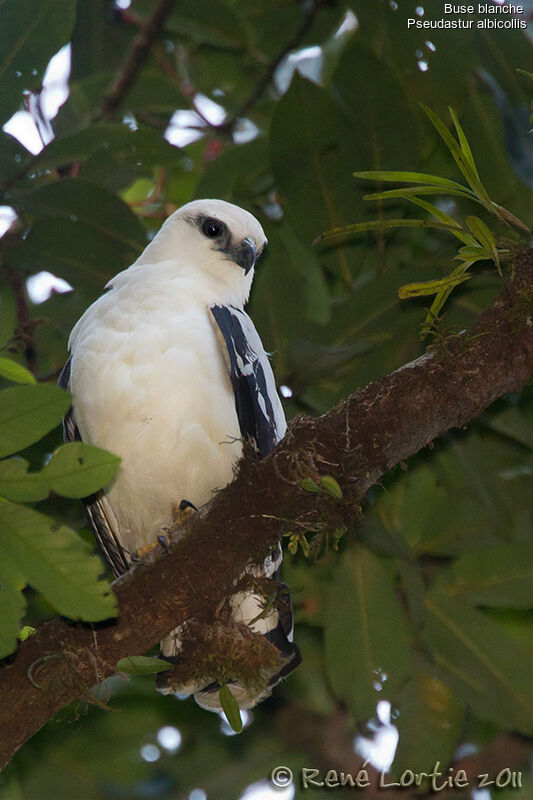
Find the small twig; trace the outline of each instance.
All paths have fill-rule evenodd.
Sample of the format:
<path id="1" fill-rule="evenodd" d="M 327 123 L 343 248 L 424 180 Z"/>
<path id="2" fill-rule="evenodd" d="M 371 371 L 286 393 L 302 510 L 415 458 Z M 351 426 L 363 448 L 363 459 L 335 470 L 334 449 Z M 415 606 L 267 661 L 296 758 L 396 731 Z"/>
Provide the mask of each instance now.
<path id="1" fill-rule="evenodd" d="M 269 64 L 263 76 L 258 82 L 249 97 L 243 101 L 241 105 L 229 118 L 229 119 L 218 125 L 211 125 L 211 127 L 227 133 L 231 133 L 240 118 L 244 117 L 247 113 L 261 97 L 272 81 L 276 71 L 284 59 L 289 53 L 297 48 L 314 21 L 316 14 L 325 3 L 325 0 L 314 0 L 310 8 L 305 15 L 304 19 L 292 38 L 285 45 L 278 54 Z"/>
<path id="2" fill-rule="evenodd" d="M 114 79 L 104 96 L 98 118 L 109 119 L 116 112 L 127 94 L 134 84 L 155 40 L 160 33 L 167 18 L 175 5 L 175 0 L 159 0 L 154 12 L 132 42 L 123 69 Z"/>
<path id="3" fill-rule="evenodd" d="M 17 331 L 23 343 L 23 350 L 28 368 L 35 375 L 37 368 L 37 361 L 33 335 L 35 324 L 30 318 L 27 301 L 27 297 L 23 275 L 15 270 L 5 268 L 4 273 L 8 282 L 13 290 L 16 306 L 18 326 Z"/>

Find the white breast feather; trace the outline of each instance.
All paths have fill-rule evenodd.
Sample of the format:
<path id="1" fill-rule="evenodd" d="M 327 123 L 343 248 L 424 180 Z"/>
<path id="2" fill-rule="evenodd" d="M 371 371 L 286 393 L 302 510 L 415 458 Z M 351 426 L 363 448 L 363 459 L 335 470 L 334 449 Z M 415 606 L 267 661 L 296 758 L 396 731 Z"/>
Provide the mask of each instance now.
<path id="1" fill-rule="evenodd" d="M 71 339 L 72 354 L 71 383 L 76 419 L 83 440 L 105 448 L 121 456 L 123 462 L 107 495 L 120 525 L 123 545 L 130 552 L 154 541 L 161 526 L 171 522 L 173 513 L 183 498 L 199 506 L 211 499 L 213 490 L 223 488 L 232 478 L 233 466 L 243 450 L 234 397 L 223 352 L 214 331 L 205 297 L 213 294 L 198 284 L 202 279 L 180 274 L 173 261 L 171 273 L 162 264 L 145 266 L 135 281 L 112 289 L 89 308 L 74 330 Z"/>

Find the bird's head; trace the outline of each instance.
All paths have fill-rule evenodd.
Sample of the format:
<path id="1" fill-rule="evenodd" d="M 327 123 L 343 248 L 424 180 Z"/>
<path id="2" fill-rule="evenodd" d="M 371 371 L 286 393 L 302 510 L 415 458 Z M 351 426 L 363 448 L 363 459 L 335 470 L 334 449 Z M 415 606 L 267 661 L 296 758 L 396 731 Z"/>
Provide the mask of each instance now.
<path id="1" fill-rule="evenodd" d="M 175 259 L 191 268 L 228 287 L 238 300 L 246 301 L 253 278 L 255 264 L 267 241 L 261 225 L 253 215 L 238 206 L 221 200 L 208 199 L 193 201 L 181 207 L 169 217 L 137 263 L 147 263 Z"/>

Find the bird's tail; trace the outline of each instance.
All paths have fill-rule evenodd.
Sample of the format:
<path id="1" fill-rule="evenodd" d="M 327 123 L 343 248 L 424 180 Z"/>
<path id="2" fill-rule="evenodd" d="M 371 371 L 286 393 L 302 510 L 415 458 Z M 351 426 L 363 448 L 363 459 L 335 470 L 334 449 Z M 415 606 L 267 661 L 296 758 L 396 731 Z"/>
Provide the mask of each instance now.
<path id="1" fill-rule="evenodd" d="M 231 599 L 231 617 L 234 622 L 246 625 L 250 631 L 261 635 L 278 650 L 279 658 L 275 670 L 263 680 L 261 688 L 255 689 L 245 686 L 242 682 L 230 680 L 226 683 L 241 709 L 250 709 L 270 695 L 272 688 L 295 669 L 301 661 L 301 655 L 293 640 L 293 618 L 292 605 L 288 588 L 283 584 L 278 584 L 276 600 L 269 603 L 267 598 L 250 590 L 237 592 Z M 220 684 L 215 681 L 206 684 L 205 680 L 193 679 L 185 682 L 182 677 L 177 681 L 171 670 L 157 674 L 156 683 L 158 691 L 164 694 L 175 694 L 183 696 L 194 695 L 197 703 L 203 708 L 217 712 L 222 709 L 219 697 Z M 170 633 L 161 643 L 162 657 L 174 664 L 179 664 L 182 657 L 182 638 L 185 626 L 181 626 Z M 247 569 L 246 574 L 256 577 L 277 578 L 281 561 L 281 547 L 274 558 L 270 557 L 259 567 Z"/>

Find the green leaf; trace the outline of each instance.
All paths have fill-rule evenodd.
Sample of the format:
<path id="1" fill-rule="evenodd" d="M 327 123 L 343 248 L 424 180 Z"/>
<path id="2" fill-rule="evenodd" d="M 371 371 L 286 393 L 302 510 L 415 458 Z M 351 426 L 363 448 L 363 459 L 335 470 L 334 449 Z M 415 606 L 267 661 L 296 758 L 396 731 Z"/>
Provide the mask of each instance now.
<path id="1" fill-rule="evenodd" d="M 19 641 L 24 641 L 36 633 L 36 628 L 26 625 L 21 628 L 18 634 Z"/>
<path id="2" fill-rule="evenodd" d="M 117 671 L 123 672 L 129 674 L 140 675 L 153 674 L 169 670 L 172 666 L 170 663 L 159 658 L 143 656 L 129 656 L 121 659 L 117 662 L 116 667 Z"/>
<path id="3" fill-rule="evenodd" d="M 442 187 L 448 190 L 453 190 L 470 193 L 467 187 L 455 181 L 449 179 L 434 175 L 423 173 L 404 171 L 361 171 L 353 173 L 354 177 L 360 178 L 360 179 L 400 183 L 398 182 L 428 184 L 437 187 Z"/>
<path id="4" fill-rule="evenodd" d="M 494 414 L 487 422 L 488 426 L 499 433 L 525 445 L 533 450 L 533 427 L 531 424 L 531 418 L 517 408 L 511 407 L 506 407 Z"/>
<path id="5" fill-rule="evenodd" d="M 72 619 L 81 619 L 85 621 L 100 621 L 116 615 L 116 602 L 107 581 L 101 579 L 102 563 L 99 557 L 92 553 L 92 548 L 68 527 L 58 524 L 52 519 L 29 508 L 5 501 L 0 501 L 0 533 L 7 557 L 12 561 L 27 583 L 42 594 L 60 613 Z"/>
<path id="6" fill-rule="evenodd" d="M 368 222 L 354 223 L 341 227 L 330 229 L 322 233 L 317 239 L 315 243 L 319 241 L 324 241 L 352 234 L 374 230 L 382 231 L 397 228 L 428 228 L 449 229 L 449 225 L 436 221 L 420 219 L 391 219 L 385 218 L 380 220 L 373 220 Z"/>
<path id="7" fill-rule="evenodd" d="M 343 51 L 331 80 L 332 94 L 349 117 L 352 127 L 350 139 L 351 156 L 347 164 L 350 170 L 371 169 L 383 171 L 400 163 L 409 169 L 419 165 L 418 128 L 412 107 L 400 84 L 397 71 L 391 65 L 388 59 L 381 57 L 371 50 L 360 36 L 353 36 Z M 353 80 L 356 75 L 371 75 L 371 80 Z"/>
<path id="8" fill-rule="evenodd" d="M 78 178 L 65 180 L 42 187 L 34 192 L 14 197 L 11 202 L 17 208 L 36 215 L 36 219 L 27 236 L 10 250 L 6 258 L 8 264 L 25 272 L 46 269 L 74 283 L 85 281 L 103 283 L 116 272 L 130 265 L 141 252 L 146 243 L 144 228 L 138 219 L 124 202 L 104 188 Z"/>
<path id="9" fill-rule="evenodd" d="M 341 488 L 336 479 L 329 475 L 321 477 L 320 483 L 326 492 L 336 499 L 342 499 L 343 493 Z"/>
<path id="10" fill-rule="evenodd" d="M 13 382 L 26 384 L 36 383 L 36 380 L 34 376 L 27 368 L 11 359 L 3 357 L 0 357 L 0 376 Z"/>
<path id="11" fill-rule="evenodd" d="M 509 635 L 503 627 L 467 604 L 451 598 L 436 589 L 426 596 L 427 624 L 422 636 L 436 663 L 443 671 L 443 677 L 481 719 L 492 722 L 506 729 L 512 728 L 527 735 L 533 734 L 533 685 L 531 681 L 533 666 L 533 656 L 530 649 L 523 647 Z"/>
<path id="12" fill-rule="evenodd" d="M 360 217 L 364 212 L 363 204 L 346 169 L 346 165 L 353 159 L 353 127 L 344 113 L 333 101 L 329 93 L 295 74 L 289 90 L 277 105 L 272 122 L 271 143 L 272 168 L 281 193 L 286 200 L 286 214 L 292 226 L 304 245 L 309 245 L 318 234 L 321 224 L 338 227 Z M 343 247 L 322 255 L 328 268 L 346 283 L 351 283 L 352 268 L 347 250 Z"/>
<path id="13" fill-rule="evenodd" d="M 337 696 L 346 703 L 358 721 L 365 721 L 375 715 L 376 705 L 382 695 L 392 699 L 395 693 L 411 673 L 411 668 L 407 624 L 398 602 L 390 569 L 384 561 L 365 548 L 359 546 L 346 552 L 336 569 L 328 600 L 325 629 L 326 664 L 330 682 Z"/>
<path id="14" fill-rule="evenodd" d="M 40 0 L 37 4 L 32 0 L 1 0 L 0 7 L 2 22 L 0 29 L 0 123 L 4 122 L 15 112 L 22 101 L 24 90 L 37 90 L 41 84 L 45 68 L 53 55 L 68 42 L 74 24 L 76 5 L 75 0 Z"/>
<path id="15" fill-rule="evenodd" d="M 8 182 L 16 177 L 19 173 L 23 172 L 25 168 L 32 159 L 32 154 L 15 138 L 4 131 L 0 131 L 0 179 L 2 183 Z"/>
<path id="16" fill-rule="evenodd" d="M 246 45 L 246 30 L 238 10 L 238 6 L 233 6 L 220 0 L 182 0 L 171 14 L 166 22 L 166 27 L 181 37 L 185 37 L 199 44 L 222 48 L 237 49 L 242 50 Z"/>
<path id="17" fill-rule="evenodd" d="M 116 239 L 97 232 L 92 228 L 74 221 L 39 217 L 33 225 L 25 239 L 13 246 L 5 255 L 6 263 L 13 268 L 28 273 L 46 270 L 74 284 L 83 285 L 101 290 L 107 281 L 119 271 L 128 267 L 140 252 L 140 248 L 135 251 Z"/>
<path id="18" fill-rule="evenodd" d="M 467 273 L 462 275 L 449 275 L 444 278 L 429 281 L 407 284 L 399 288 L 397 296 L 401 299 L 406 299 L 414 297 L 432 295 L 442 291 L 451 289 L 460 284 L 470 279 L 472 276 Z"/>
<path id="19" fill-rule="evenodd" d="M 453 121 L 459 141 L 462 153 L 469 164 L 478 181 L 480 181 L 479 175 L 469 143 L 462 127 L 460 124 L 453 108 L 449 107 L 448 109 Z"/>
<path id="20" fill-rule="evenodd" d="M 240 714 L 240 710 L 236 700 L 226 683 L 219 689 L 219 698 L 228 723 L 234 732 L 239 733 L 243 730 L 243 724 Z"/>
<path id="21" fill-rule="evenodd" d="M 443 289 L 437 293 L 422 327 L 421 338 L 423 338 L 432 328 L 438 315 L 452 292 L 454 286 Z M 475 261 L 471 260 L 466 260 L 450 273 L 450 278 L 453 279 L 464 274 Z"/>
<path id="22" fill-rule="evenodd" d="M 520 74 L 524 75 L 526 77 L 530 80 L 533 81 L 533 73 L 522 69 L 517 68 L 516 72 L 517 71 Z"/>
<path id="23" fill-rule="evenodd" d="M 399 733 L 398 745 L 391 773 L 396 776 L 408 769 L 418 772 L 427 771 L 428 766 L 437 762 L 448 764 L 451 760 L 464 724 L 464 705 L 454 694 L 449 687 L 438 678 L 433 667 L 422 659 L 417 659 L 414 676 L 403 688 L 396 703 L 399 713 L 394 721 Z"/>
<path id="24" fill-rule="evenodd" d="M 439 588 L 451 597 L 463 598 L 472 604 L 493 607 L 533 609 L 533 542 L 522 542 L 520 543 L 488 548 L 474 553 L 466 553 L 456 560 L 451 567 L 439 580 Z"/>
<path id="25" fill-rule="evenodd" d="M 70 396 L 60 388 L 49 384 L 38 384 L 11 388 L 0 391 L 0 457 L 6 456 L 23 449 L 40 439 L 59 424 L 70 407 Z"/>
<path id="26" fill-rule="evenodd" d="M 0 494 L 11 501 L 36 501 L 45 499 L 52 492 L 65 497 L 74 498 L 87 497 L 107 485 L 115 474 L 121 459 L 101 449 L 78 442 L 72 442 L 60 447 L 46 466 L 40 471 L 28 472 L 29 462 L 16 458 L 0 461 Z"/>
<path id="27" fill-rule="evenodd" d="M 170 167 L 175 166 L 183 160 L 182 152 L 165 141 L 156 130 L 141 125 L 135 130 L 124 124 L 94 124 L 71 135 L 55 139 L 42 150 L 34 160 L 35 167 L 39 169 L 52 169 L 78 162 L 85 162 L 92 156 L 99 157 L 106 153 L 112 156 L 117 165 L 123 167 L 135 167 L 139 172 L 139 165 L 144 168 L 162 165 Z"/>
<path id="28" fill-rule="evenodd" d="M 496 266 L 500 275 L 502 274 L 498 251 L 494 236 L 486 224 L 482 220 L 475 216 L 468 216 L 466 219 L 467 225 L 478 240 L 488 251 Z"/>
<path id="29" fill-rule="evenodd" d="M 90 227 L 92 235 L 105 241 L 111 239 L 124 246 L 129 252 L 128 257 L 134 258 L 146 244 L 146 236 L 144 228 L 139 219 L 123 201 L 115 195 L 91 182 L 78 178 L 62 180 L 45 186 L 26 194 L 18 194 L 12 198 L 11 203 L 17 209 L 40 216 L 74 222 Z"/>
<path id="30" fill-rule="evenodd" d="M 370 510 L 366 521 L 365 528 L 369 526 L 387 535 L 398 548 L 405 539 L 408 547 L 404 557 L 426 553 L 441 553 L 441 547 L 450 537 L 457 534 L 454 529 L 464 521 L 452 519 L 452 525 L 447 524 L 450 516 L 451 494 L 438 478 L 438 474 L 427 463 L 422 463 L 397 478 L 387 491 L 380 494 L 377 503 Z"/>
<path id="31" fill-rule="evenodd" d="M 384 199 L 404 198 L 409 200 L 410 196 L 435 194 L 457 196 L 466 198 L 470 200 L 475 199 L 473 194 L 465 186 L 463 191 L 447 187 L 418 185 L 418 186 L 401 188 L 382 191 L 363 195 L 363 199 L 366 201 Z"/>
<path id="32" fill-rule="evenodd" d="M 440 221 L 448 226 L 449 232 L 465 244 L 475 244 L 476 240 L 471 235 L 467 233 L 459 223 L 449 215 L 434 205 L 427 202 L 417 197 L 406 194 L 404 198 L 410 202 L 422 208 L 434 216 Z"/>
<path id="33" fill-rule="evenodd" d="M 321 490 L 320 486 L 311 478 L 303 478 L 300 483 L 301 488 L 309 492 L 315 493 L 319 493 Z"/>
<path id="34" fill-rule="evenodd" d="M 469 147 L 464 151 L 441 120 L 429 107 L 422 105 L 423 109 L 447 146 L 451 153 L 457 165 L 469 184 L 472 190 L 480 202 L 488 208 L 490 205 L 491 201 L 479 178 Z"/>

